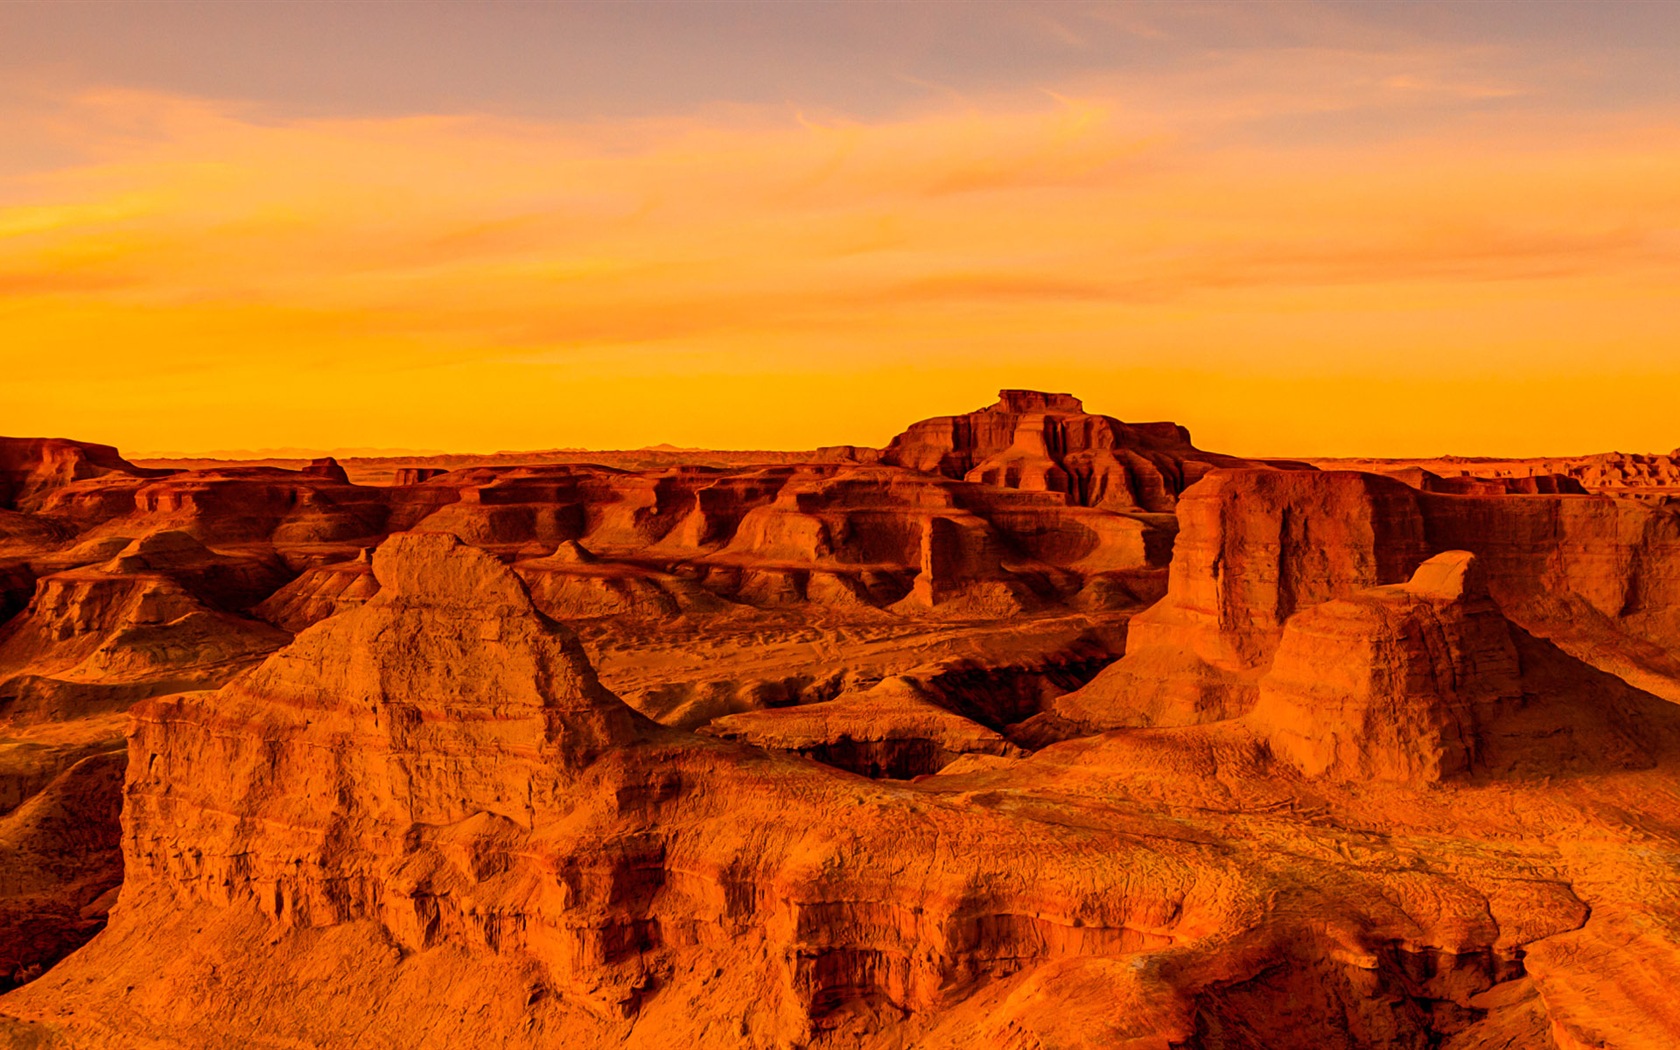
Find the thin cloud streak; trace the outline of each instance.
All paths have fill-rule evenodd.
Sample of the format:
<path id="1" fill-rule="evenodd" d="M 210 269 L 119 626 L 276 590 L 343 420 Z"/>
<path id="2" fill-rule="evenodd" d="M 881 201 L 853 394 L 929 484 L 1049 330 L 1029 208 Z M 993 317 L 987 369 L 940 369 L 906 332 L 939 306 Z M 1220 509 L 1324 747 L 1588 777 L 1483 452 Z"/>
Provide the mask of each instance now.
<path id="1" fill-rule="evenodd" d="M 1380 377 L 1410 387 L 1509 370 L 1562 399 L 1587 369 L 1673 376 L 1680 252 L 1680 122 L 1663 110 L 1624 114 L 1619 122 L 1535 118 L 1533 91 L 1450 50 L 1378 56 L 1325 49 L 1283 54 L 1287 69 L 1245 54 L 1178 77 L 1090 80 L 1007 99 L 976 99 L 880 121 L 810 121 L 784 109 L 739 107 L 693 116 L 605 122 L 434 116 L 264 121 L 242 105 L 114 89 L 59 101 L 40 135 L 79 146 L 81 162 L 14 176 L 0 190 L 0 356 L 19 398 L 12 416 L 41 428 L 112 419 L 151 448 L 326 441 L 283 427 L 343 423 L 325 405 L 359 417 L 335 442 L 506 447 L 556 444 L 817 445 L 850 410 L 878 430 L 898 401 L 717 418 L 744 390 L 855 389 L 864 376 L 902 382 L 1083 377 L 1093 405 L 1157 368 L 1260 373 L 1257 390 L 1318 370 L 1358 395 L 1275 405 L 1276 413 L 1319 417 L 1318 446 L 1285 451 L 1377 453 L 1397 435 L 1367 391 Z M 636 413 L 562 412 L 543 399 L 637 389 L 684 388 L 692 400 L 667 407 L 673 432 L 639 433 Z M 226 391 L 233 409 L 182 416 L 127 414 L 127 398 L 182 399 L 159 379 L 168 375 Z M 1273 452 L 1260 419 L 1191 395 L 1180 408 L 1218 412 L 1240 451 Z M 1657 420 L 1628 404 L 1602 406 L 1578 433 L 1656 433 Z M 1310 121 L 1353 113 L 1390 130 L 1343 142 Z M 1558 429 L 1538 417 L 1518 439 L 1543 452 Z M 1285 137 L 1252 130 L 1284 118 L 1307 122 Z M 1490 121 L 1482 105 L 1518 107 Z"/>

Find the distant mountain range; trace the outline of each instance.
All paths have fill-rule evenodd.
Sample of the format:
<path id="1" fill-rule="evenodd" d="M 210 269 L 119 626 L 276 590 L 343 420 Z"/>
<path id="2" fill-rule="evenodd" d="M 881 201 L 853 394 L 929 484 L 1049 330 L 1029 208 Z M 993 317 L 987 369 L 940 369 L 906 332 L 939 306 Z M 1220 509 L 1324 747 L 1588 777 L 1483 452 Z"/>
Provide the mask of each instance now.
<path id="1" fill-rule="evenodd" d="M 447 450 L 375 447 L 342 447 L 327 449 L 285 446 L 248 449 L 217 449 L 198 451 L 167 450 L 135 452 L 130 458 L 154 460 L 163 459 L 211 459 L 240 461 L 278 459 L 316 459 L 330 456 L 336 458 L 371 458 L 445 455 Z"/>

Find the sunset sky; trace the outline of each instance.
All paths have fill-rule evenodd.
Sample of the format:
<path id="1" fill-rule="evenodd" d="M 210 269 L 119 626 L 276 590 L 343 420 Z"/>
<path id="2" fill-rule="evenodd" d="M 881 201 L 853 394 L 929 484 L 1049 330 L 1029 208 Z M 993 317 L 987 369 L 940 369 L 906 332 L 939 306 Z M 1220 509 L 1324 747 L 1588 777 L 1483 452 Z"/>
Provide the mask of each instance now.
<path id="1" fill-rule="evenodd" d="M 1680 3 L 898 4 L 0 3 L 0 434 L 73 436 L 143 453 L 295 445 L 475 450 L 678 445 L 752 449 L 883 442 L 912 419 L 982 406 L 1003 386 L 1073 391 L 1095 412 L 1186 423 L 1202 446 L 1243 455 L 1666 452 L 1680 439 Z"/>

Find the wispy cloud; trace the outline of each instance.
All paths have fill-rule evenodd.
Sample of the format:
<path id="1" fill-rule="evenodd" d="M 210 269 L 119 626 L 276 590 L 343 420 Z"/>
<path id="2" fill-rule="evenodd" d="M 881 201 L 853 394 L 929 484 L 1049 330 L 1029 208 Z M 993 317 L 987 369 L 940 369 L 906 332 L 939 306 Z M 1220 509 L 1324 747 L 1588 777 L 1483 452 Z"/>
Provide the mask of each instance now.
<path id="1" fill-rule="evenodd" d="M 1309 47 L 1288 53 L 1211 55 L 1204 68 L 1139 78 L 1093 77 L 1007 98 L 967 99 L 882 121 L 817 120 L 774 106 L 610 123 L 466 116 L 277 120 L 237 104 L 130 91 L 96 91 L 33 109 L 32 141 L 74 146 L 76 157 L 0 182 L 0 364 L 38 422 L 128 419 L 112 403 L 142 397 L 177 404 L 224 390 L 229 410 L 130 419 L 154 446 L 302 441 L 272 421 L 354 403 L 358 427 L 333 441 L 511 446 L 555 423 L 554 386 L 533 370 L 567 368 L 568 381 L 619 389 L 657 360 L 694 401 L 679 425 L 690 444 L 816 444 L 848 410 L 886 428 L 897 401 L 754 419 L 714 412 L 748 376 L 901 377 L 1094 374 L 1121 390 L 1140 368 L 1270 368 L 1273 377 L 1329 368 L 1368 386 L 1373 376 L 1523 367 L 1568 384 L 1567 336 L 1593 347 L 1591 368 L 1673 369 L 1680 270 L 1680 123 L 1662 109 L 1629 114 L 1618 124 L 1476 107 L 1527 104 L 1532 87 L 1474 56 L 1426 48 L 1380 55 Z M 530 443 L 640 444 L 625 417 L 592 407 L 565 411 L 567 430 Z M 1341 448 L 1358 444 L 1358 400 L 1288 407 L 1325 414 Z M 1321 114 L 1358 115 L 1386 131 L 1347 137 L 1301 123 Z M 440 412 L 467 397 L 496 407 Z"/>

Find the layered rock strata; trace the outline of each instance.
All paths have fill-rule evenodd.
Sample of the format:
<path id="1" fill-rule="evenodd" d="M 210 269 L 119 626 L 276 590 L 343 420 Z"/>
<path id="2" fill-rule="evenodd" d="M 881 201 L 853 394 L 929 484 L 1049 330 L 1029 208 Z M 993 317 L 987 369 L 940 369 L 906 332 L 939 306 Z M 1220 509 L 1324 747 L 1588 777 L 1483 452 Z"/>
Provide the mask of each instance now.
<path id="1" fill-rule="evenodd" d="M 1472 770 L 1482 736 L 1495 721 L 1524 701 L 1519 658 L 1504 617 L 1490 596 L 1474 555 L 1451 551 L 1423 562 L 1408 583 L 1370 589 L 1308 608 L 1287 621 L 1273 664 L 1261 683 L 1253 720 L 1267 734 L 1273 751 L 1310 775 L 1331 775 L 1347 779 L 1428 782 Z"/>
<path id="2" fill-rule="evenodd" d="M 1071 504 L 1121 511 L 1171 513 L 1180 493 L 1214 468 L 1258 465 L 1251 461 L 1195 449 L 1185 428 L 1173 423 L 1127 424 L 1111 417 L 1086 413 L 1080 400 L 1070 395 L 1005 389 L 993 406 L 966 414 L 920 421 L 892 440 L 880 457 L 882 462 L 997 487 L 1059 493 Z M 1310 470 L 1303 464 L 1284 464 Z"/>
<path id="3" fill-rule="evenodd" d="M 1455 879 L 1393 877 L 1391 865 L 1344 867 L 1339 856 L 1281 861 L 1261 823 L 1222 841 L 1110 789 L 1110 802 L 1072 819 L 1045 794 L 1078 770 L 1134 769 L 1172 785 L 1171 763 L 1090 763 L 1101 751 L 1011 760 L 895 787 L 798 759 L 660 730 L 601 689 L 571 634 L 536 611 L 515 573 L 450 536 L 416 533 L 390 539 L 373 557 L 380 592 L 358 608 L 327 619 L 222 691 L 151 700 L 136 710 L 123 821 L 126 881 L 109 929 L 69 961 L 0 1002 L 14 1032 L 76 1044 L 119 1038 L 209 1047 L 250 1036 L 322 1046 L 491 1044 L 514 1046 L 1162 1046 L 1205 1041 L 1208 1030 L 1256 1032 L 1270 1047 L 1422 1045 L 1480 1022 L 1475 996 L 1522 979 L 1523 945 L 1581 927 L 1585 910 L 1567 888 L 1541 878 L 1514 884 L 1507 860 L 1481 858 Z M 1281 994 L 1303 1005 L 1283 1023 L 1263 1005 Z M 1254 768 L 1259 747 L 1233 739 L 1230 760 Z M 123 987 L 121 1014 L 94 1005 Z"/>
<path id="4" fill-rule="evenodd" d="M 874 778 L 906 779 L 936 773 L 963 755 L 1019 756 L 1025 753 L 1001 734 L 948 709 L 940 701 L 949 701 L 910 677 L 894 676 L 865 691 L 845 694 L 830 701 L 729 715 L 711 721 L 701 730 L 709 735 L 807 755 L 832 766 Z"/>
<path id="5" fill-rule="evenodd" d="M 1058 715 L 1086 727 L 1194 724 L 1238 716 L 1252 707 L 1292 615 L 1375 586 L 1403 583 L 1426 558 L 1445 550 L 1475 553 L 1492 596 L 1515 624 L 1593 666 L 1614 672 L 1640 688 L 1675 699 L 1673 680 L 1680 671 L 1680 584 L 1680 516 L 1672 509 L 1591 496 L 1460 496 L 1420 492 L 1392 479 L 1350 472 L 1221 471 L 1211 475 L 1181 500 L 1179 531 L 1165 599 L 1132 619 L 1126 655 L 1084 689 L 1057 702 Z"/>

